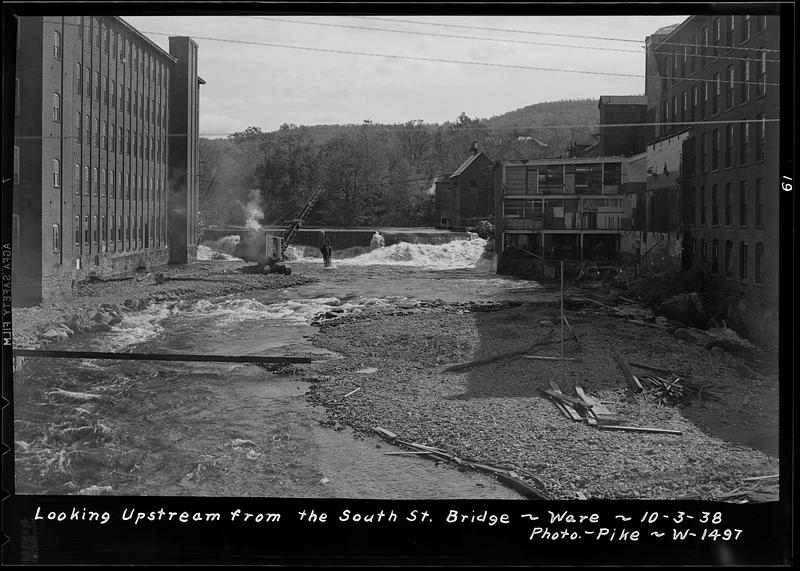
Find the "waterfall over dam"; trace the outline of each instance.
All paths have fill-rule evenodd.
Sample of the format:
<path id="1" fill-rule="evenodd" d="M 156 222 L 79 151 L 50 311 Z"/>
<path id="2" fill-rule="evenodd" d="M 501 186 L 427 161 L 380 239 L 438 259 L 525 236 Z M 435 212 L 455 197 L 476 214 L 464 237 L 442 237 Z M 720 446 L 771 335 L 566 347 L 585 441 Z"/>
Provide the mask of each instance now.
<path id="1" fill-rule="evenodd" d="M 382 233 L 384 240 L 384 245 L 388 246 L 402 242 L 417 244 L 442 244 L 457 240 L 464 240 L 469 239 L 471 235 L 466 232 L 458 232 L 433 228 L 382 228 L 378 227 L 360 228 L 335 228 L 315 227 L 301 229 L 297 232 L 292 245 L 297 246 L 319 247 L 321 243 L 323 230 L 332 242 L 335 250 L 343 250 L 356 247 L 369 248 L 376 231 Z M 222 228 L 206 228 L 204 236 L 206 240 L 216 240 L 233 235 L 245 236 L 253 231 L 243 227 L 230 226 Z M 265 234 L 282 235 L 284 227 L 268 227 L 264 226 L 259 231 Z"/>

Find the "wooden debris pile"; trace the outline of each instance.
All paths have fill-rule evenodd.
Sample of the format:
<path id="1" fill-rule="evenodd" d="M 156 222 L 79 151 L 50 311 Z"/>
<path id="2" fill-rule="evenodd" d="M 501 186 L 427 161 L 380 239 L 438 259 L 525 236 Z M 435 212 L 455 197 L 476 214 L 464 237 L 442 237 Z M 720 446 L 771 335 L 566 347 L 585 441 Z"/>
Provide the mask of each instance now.
<path id="1" fill-rule="evenodd" d="M 659 372 L 662 376 L 649 373 L 645 375 L 634 376 L 644 390 L 644 394 L 653 395 L 659 403 L 673 405 L 687 404 L 693 399 L 703 400 L 703 398 L 719 400 L 717 396 L 710 392 L 708 385 L 696 383 L 687 383 L 685 379 L 677 374 L 667 370 L 630 362 L 630 365 L 652 371 Z"/>
<path id="2" fill-rule="evenodd" d="M 619 308 L 584 296 L 574 296 L 565 299 L 565 308 L 583 313 L 589 310 L 603 311 L 614 317 L 622 318 L 631 324 L 654 328 L 662 329 L 663 325 L 657 323 L 657 317 L 652 311 L 642 308 L 625 298 L 620 298 L 628 304 L 625 310 Z M 607 300 L 610 303 L 616 303 L 616 298 Z"/>
<path id="3" fill-rule="evenodd" d="M 679 435 L 683 432 L 674 430 L 646 427 L 630 426 L 631 419 L 614 413 L 598 400 L 587 394 L 581 387 L 576 385 L 575 390 L 577 398 L 563 393 L 557 383 L 550 381 L 550 389 L 538 389 L 542 394 L 551 400 L 564 416 L 574 421 L 585 421 L 590 426 L 603 430 L 654 433 Z"/>
<path id="4" fill-rule="evenodd" d="M 716 496 L 712 499 L 719 501 L 725 501 L 733 503 L 756 503 L 774 501 L 779 500 L 780 492 L 778 480 L 779 476 L 777 473 L 773 475 L 761 476 L 745 478 L 742 481 L 746 483 L 730 492 Z"/>
<path id="5" fill-rule="evenodd" d="M 536 483 L 536 487 L 530 485 L 523 480 L 517 471 L 465 460 L 438 448 L 418 443 L 401 440 L 395 433 L 381 427 L 373 427 L 373 431 L 392 444 L 400 445 L 412 450 L 407 451 L 387 452 L 386 455 L 394 455 L 407 454 L 427 456 L 437 460 L 454 464 L 460 467 L 478 470 L 493 475 L 506 485 L 516 490 L 529 499 L 547 500 L 552 499 L 544 490 L 544 484 L 533 474 L 525 470 L 520 470 L 525 477 Z"/>

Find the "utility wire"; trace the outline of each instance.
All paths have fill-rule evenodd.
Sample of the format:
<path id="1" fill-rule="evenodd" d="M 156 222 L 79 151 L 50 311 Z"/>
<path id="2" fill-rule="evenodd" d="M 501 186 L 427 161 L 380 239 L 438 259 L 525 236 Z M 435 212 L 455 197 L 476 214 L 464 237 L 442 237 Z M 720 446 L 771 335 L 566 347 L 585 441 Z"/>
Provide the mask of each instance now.
<path id="1" fill-rule="evenodd" d="M 440 58 L 433 58 L 417 56 L 406 56 L 394 54 L 383 54 L 359 51 L 341 50 L 264 42 L 260 42 L 249 40 L 239 40 L 192 35 L 193 39 L 248 45 L 271 47 L 347 55 L 354 55 L 418 61 L 427 61 L 441 63 L 452 63 L 464 65 L 475 65 L 480 66 L 539 71 L 548 71 L 564 73 L 574 73 L 605 76 L 612 76 L 636 78 L 644 78 L 649 77 L 664 78 L 660 75 L 651 76 L 640 74 L 632 74 L 616 72 L 601 72 L 532 66 L 486 62 L 480 62 L 468 60 L 455 60 Z M 675 80 L 694 81 L 706 81 L 707 78 L 674 77 Z M 155 35 L 168 36 L 173 35 L 165 32 L 142 31 L 142 33 Z M 726 83 L 753 83 L 755 82 L 737 80 L 732 82 L 726 80 Z M 779 83 L 765 82 L 761 85 L 780 86 Z"/>
<path id="2" fill-rule="evenodd" d="M 409 20 L 392 18 L 392 19 L 368 16 L 351 16 L 349 17 L 386 22 L 400 22 L 431 26 L 468 29 L 501 32 L 525 34 L 540 35 L 609 41 L 637 43 L 645 43 L 641 40 L 625 38 L 602 37 L 572 34 L 565 34 L 542 32 L 538 31 L 509 29 L 442 23 L 425 22 L 416 20 Z M 694 44 L 675 42 L 658 42 L 658 45 L 671 45 L 692 47 Z M 737 46 L 736 49 L 746 50 L 767 51 L 780 52 L 779 49 L 771 49 L 740 47 Z"/>
<path id="3" fill-rule="evenodd" d="M 520 125 L 494 127 L 481 124 L 481 125 L 466 127 L 432 124 L 428 126 L 409 128 L 400 127 L 394 128 L 390 125 L 376 125 L 372 128 L 381 129 L 388 133 L 399 132 L 433 132 L 437 129 L 445 129 L 452 131 L 472 132 L 482 130 L 489 132 L 496 131 L 518 130 L 523 131 L 552 129 L 557 128 L 608 128 L 631 127 L 664 126 L 732 125 L 762 123 L 775 123 L 780 122 L 781 118 L 750 119 L 740 119 L 712 121 L 649 122 L 637 123 L 616 123 L 612 124 L 590 123 L 534 125 L 518 126 Z M 77 139 L 81 137 L 66 135 L 62 136 L 53 135 L 49 136 L 14 136 L 15 140 L 63 140 Z M 206 138 L 211 137 L 228 137 L 235 133 L 201 133 L 197 136 Z M 191 135 L 188 133 L 169 133 L 166 137 L 185 137 Z M 262 132 L 261 135 L 269 135 L 276 132 Z M 302 126 L 310 129 L 315 126 Z M 352 127 L 361 127 L 356 124 Z M 129 156 L 126 152 L 124 156 Z"/>
<path id="4" fill-rule="evenodd" d="M 424 36 L 499 42 L 527 45 L 537 45 L 581 49 L 597 51 L 608 51 L 641 54 L 645 47 L 638 49 L 615 48 L 595 46 L 584 46 L 572 44 L 566 44 L 497 38 L 492 38 L 451 34 L 441 34 L 426 32 L 385 28 L 378 28 L 363 26 L 304 21 L 273 17 L 243 16 L 251 19 L 327 27 L 363 30 L 377 32 L 386 32 Z M 743 61 L 749 61 L 752 59 L 733 56 L 717 56 L 713 59 L 719 59 Z M 781 60 L 769 59 L 766 62 L 779 63 Z"/>

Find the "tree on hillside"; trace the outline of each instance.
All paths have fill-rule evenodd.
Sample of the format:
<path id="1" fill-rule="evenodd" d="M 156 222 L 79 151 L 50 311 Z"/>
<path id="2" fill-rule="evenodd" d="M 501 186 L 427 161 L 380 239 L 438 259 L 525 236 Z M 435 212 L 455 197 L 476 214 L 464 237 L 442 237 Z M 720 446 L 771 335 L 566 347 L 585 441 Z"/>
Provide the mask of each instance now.
<path id="1" fill-rule="evenodd" d="M 293 124 L 283 124 L 277 132 L 267 134 L 258 147 L 260 158 L 255 169 L 256 187 L 260 189 L 266 224 L 279 223 L 288 218 L 305 203 L 317 185 L 316 155 L 313 148 L 313 142 L 306 127 L 299 127 Z"/>

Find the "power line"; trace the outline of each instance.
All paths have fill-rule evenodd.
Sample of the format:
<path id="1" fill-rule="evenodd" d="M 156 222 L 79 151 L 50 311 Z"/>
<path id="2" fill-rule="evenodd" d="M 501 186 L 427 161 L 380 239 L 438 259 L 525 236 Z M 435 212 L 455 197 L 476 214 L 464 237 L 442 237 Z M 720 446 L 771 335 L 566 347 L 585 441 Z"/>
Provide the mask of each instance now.
<path id="1" fill-rule="evenodd" d="M 616 123 L 612 124 L 590 123 L 539 125 L 519 125 L 494 127 L 483 125 L 471 127 L 460 127 L 449 125 L 442 125 L 434 124 L 429 127 L 419 127 L 415 128 L 395 127 L 391 125 L 375 125 L 374 128 L 381 129 L 388 133 L 399 132 L 417 132 L 421 131 L 428 132 L 438 129 L 446 129 L 450 131 L 472 132 L 482 130 L 488 131 L 533 130 L 543 130 L 557 128 L 608 128 L 631 127 L 666 126 L 733 125 L 749 123 L 775 123 L 780 122 L 781 118 L 765 118 L 763 119 L 742 119 L 711 121 L 650 122 L 636 123 Z M 14 136 L 15 140 L 57 140 L 62 139 L 67 140 L 80 138 L 76 136 L 66 135 L 64 136 L 51 135 L 47 136 Z M 234 133 L 206 133 L 202 132 L 197 135 L 204 138 L 213 137 L 228 137 Z M 187 137 L 190 133 L 166 134 L 166 138 L 177 137 Z M 266 136 L 275 132 L 261 132 Z M 310 129 L 315 126 L 302 126 Z M 356 124 L 352 127 L 361 127 Z"/>
<path id="2" fill-rule="evenodd" d="M 431 26 L 458 28 L 513 33 L 539 35 L 585 39 L 592 39 L 606 41 L 610 41 L 640 43 L 645 43 L 641 40 L 624 38 L 618 38 L 591 36 L 572 34 L 563 34 L 526 30 L 521 30 L 451 24 L 427 22 L 414 20 L 396 19 L 390 19 L 367 16 L 351 16 L 349 17 L 388 22 L 400 22 Z M 658 42 L 658 45 L 693 46 L 697 44 L 673 42 Z M 771 49 L 740 47 L 736 49 L 747 50 L 780 52 L 779 49 Z"/>
<path id="3" fill-rule="evenodd" d="M 492 38 L 451 34 L 441 34 L 409 30 L 403 30 L 387 28 L 378 28 L 362 26 L 305 21 L 271 17 L 249 16 L 243 16 L 250 19 L 281 22 L 326 27 L 362 30 L 376 32 L 385 32 L 433 37 L 499 42 L 526 45 L 536 45 L 600 51 L 608 51 L 641 54 L 645 46 L 640 49 L 613 48 L 596 46 L 589 46 L 520 40 L 516 40 L 504 38 Z M 732 56 L 717 56 L 716 59 L 744 61 L 750 61 L 751 58 L 747 58 Z M 781 60 L 769 59 L 766 62 L 779 63 Z"/>
<path id="4" fill-rule="evenodd" d="M 614 38 L 573 34 L 554 33 L 525 30 L 508 29 L 479 26 L 470 26 L 466 25 L 425 22 L 416 20 L 398 19 L 395 18 L 391 19 L 368 16 L 349 16 L 355 18 L 387 22 L 400 22 L 424 25 L 468 29 L 490 31 L 526 34 L 576 38 L 623 42 L 643 43 L 643 40 L 623 38 Z"/>
<path id="5" fill-rule="evenodd" d="M 290 49 L 347 55 L 354 55 L 418 61 L 427 61 L 441 63 L 452 63 L 464 65 L 474 65 L 478 66 L 539 71 L 548 71 L 564 73 L 574 73 L 594 75 L 639 78 L 639 79 L 649 77 L 664 78 L 660 75 L 650 76 L 639 74 L 631 74 L 616 72 L 601 72 L 532 66 L 464 60 L 455 60 L 440 58 L 433 58 L 418 56 L 408 56 L 393 54 L 381 54 L 367 52 L 282 44 L 267 42 L 260 42 L 249 40 L 237 40 L 226 38 L 217 38 L 205 36 L 191 35 L 195 39 L 249 45 Z M 675 77 L 674 80 L 697 81 L 706 81 L 706 78 Z M 172 35 L 164 32 L 143 31 L 142 33 L 156 35 L 169 36 Z M 755 83 L 753 82 L 737 80 L 732 82 L 726 80 L 726 83 Z M 780 86 L 779 83 L 762 82 L 761 85 Z"/>
<path id="6" fill-rule="evenodd" d="M 468 36 L 452 34 L 438 34 L 436 33 L 373 27 L 315 22 L 310 22 L 270 17 L 247 16 L 248 18 L 262 20 L 328 27 L 397 33 L 424 36 L 489 41 L 530 45 L 537 45 L 572 48 L 633 53 L 640 54 L 641 50 L 628 49 L 622 48 L 610 48 L 595 46 L 583 46 L 571 44 L 565 44 L 508 39 L 504 38 L 489 38 L 473 36 Z"/>

